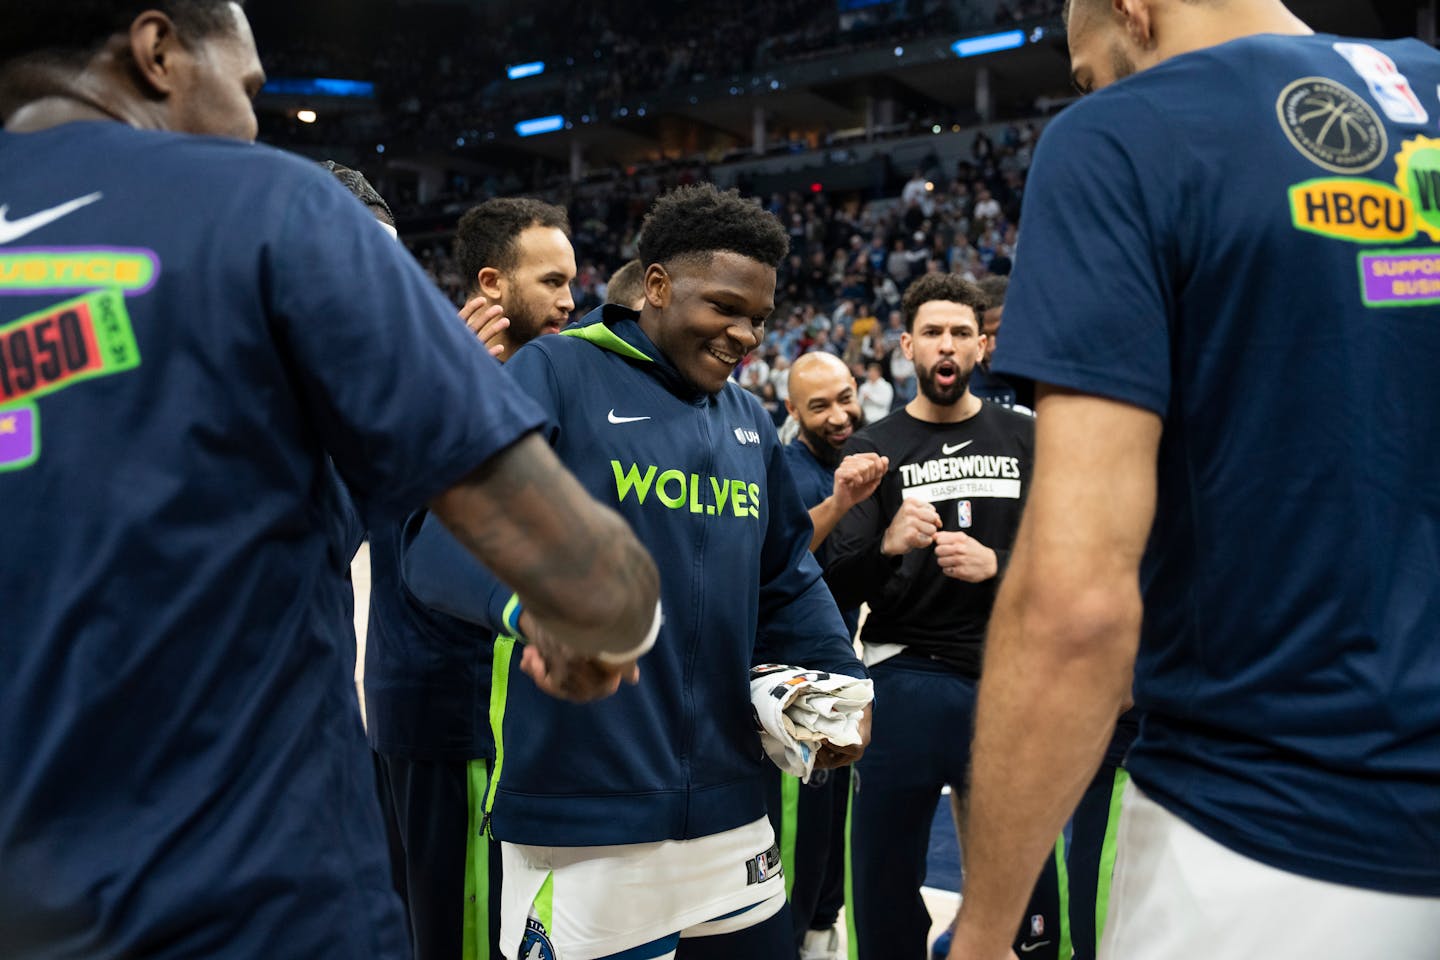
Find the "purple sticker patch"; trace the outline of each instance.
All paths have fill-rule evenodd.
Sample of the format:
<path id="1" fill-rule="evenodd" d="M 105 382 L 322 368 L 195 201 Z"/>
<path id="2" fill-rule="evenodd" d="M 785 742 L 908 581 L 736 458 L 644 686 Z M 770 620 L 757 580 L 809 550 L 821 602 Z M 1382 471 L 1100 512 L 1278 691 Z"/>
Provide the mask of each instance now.
<path id="1" fill-rule="evenodd" d="M 38 408 L 32 404 L 0 408 L 0 471 L 16 470 L 29 466 L 38 459 L 39 449 Z"/>
<path id="2" fill-rule="evenodd" d="M 1428 305 L 1440 303 L 1440 249 L 1434 248 L 1409 249 L 1360 253 L 1359 260 L 1363 300 L 1370 307 Z"/>

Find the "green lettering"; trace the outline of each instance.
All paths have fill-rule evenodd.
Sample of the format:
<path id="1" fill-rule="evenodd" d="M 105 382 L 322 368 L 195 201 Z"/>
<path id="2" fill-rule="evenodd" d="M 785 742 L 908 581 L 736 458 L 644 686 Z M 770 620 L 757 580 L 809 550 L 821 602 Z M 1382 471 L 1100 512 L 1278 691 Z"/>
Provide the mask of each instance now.
<path id="1" fill-rule="evenodd" d="M 660 500 L 668 507 L 672 509 L 678 509 L 684 505 L 686 500 L 686 477 L 684 473 L 678 470 L 671 469 L 660 474 L 656 484 L 656 493 Z M 666 493 L 666 484 L 672 481 L 679 482 L 679 494 L 673 496 Z"/>
<path id="2" fill-rule="evenodd" d="M 750 483 L 748 489 L 751 502 L 749 513 L 752 518 L 759 519 L 759 510 L 758 506 L 760 498 L 758 484 Z"/>
<path id="3" fill-rule="evenodd" d="M 690 474 L 689 504 L 691 513 L 699 514 L 703 511 L 704 506 L 699 499 L 699 493 L 701 488 L 699 475 Z"/>
<path id="4" fill-rule="evenodd" d="M 731 499 L 733 512 L 736 517 L 743 517 L 748 514 L 746 501 L 747 495 L 746 483 L 737 479 L 729 481 L 732 493 Z"/>
<path id="5" fill-rule="evenodd" d="M 637 465 L 633 464 L 622 474 L 621 462 L 612 460 L 612 467 L 616 481 L 617 493 L 619 502 L 623 502 L 632 490 L 636 490 L 638 503 L 643 504 L 648 496 L 657 468 L 653 465 L 649 466 L 642 479 Z"/>
<path id="6" fill-rule="evenodd" d="M 715 477 L 711 477 L 710 481 L 716 502 L 715 509 L 712 513 L 717 511 L 722 513 L 729 499 L 731 490 L 731 486 L 728 481 L 724 482 Z"/>

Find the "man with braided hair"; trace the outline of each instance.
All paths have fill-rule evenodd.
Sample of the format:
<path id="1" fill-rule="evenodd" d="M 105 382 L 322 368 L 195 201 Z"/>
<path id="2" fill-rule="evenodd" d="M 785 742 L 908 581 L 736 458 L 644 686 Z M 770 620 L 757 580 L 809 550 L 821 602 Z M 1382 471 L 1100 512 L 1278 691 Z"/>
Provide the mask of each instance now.
<path id="1" fill-rule="evenodd" d="M 544 434 L 589 490 L 616 506 L 655 556 L 663 558 L 662 589 L 667 618 L 655 650 L 642 660 L 637 684 L 600 703 L 578 706 L 550 699 L 509 665 L 513 641 L 497 642 L 491 716 L 498 736 L 485 822 L 502 844 L 505 876 L 501 943 L 507 955 L 589 960 L 610 957 L 781 960 L 795 956 L 778 849 L 766 814 L 764 757 L 752 718 L 748 674 L 752 659 L 864 677 L 845 624 L 810 552 L 812 528 L 769 417 L 754 398 L 728 379 L 743 357 L 759 343 L 789 239 L 775 217 L 736 194 L 701 185 L 679 188 L 655 202 L 639 240 L 645 295 L 640 311 L 608 304 L 557 336 L 537 338 L 508 362 L 507 373 L 546 412 Z M 436 605 L 510 635 L 529 634 L 528 611 L 451 545 L 437 524 L 429 524 L 411 549 L 413 576 Z M 818 767 L 847 764 L 864 750 L 861 746 L 820 748 Z"/>

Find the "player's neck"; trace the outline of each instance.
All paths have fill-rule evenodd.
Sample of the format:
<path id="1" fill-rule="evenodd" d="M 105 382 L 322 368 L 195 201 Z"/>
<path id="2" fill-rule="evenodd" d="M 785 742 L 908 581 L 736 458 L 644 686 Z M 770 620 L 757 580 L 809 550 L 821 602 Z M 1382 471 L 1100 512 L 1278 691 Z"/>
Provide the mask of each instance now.
<path id="1" fill-rule="evenodd" d="M 1314 31 L 1277 0 L 1266 0 L 1239 2 L 1231 1 L 1217 4 L 1181 4 L 1171 7 L 1173 20 L 1157 27 L 1157 62 L 1186 53 L 1204 49 L 1245 37 L 1263 34 L 1308 35 Z"/>
<path id="2" fill-rule="evenodd" d="M 130 122 L 115 113 L 93 102 L 59 95 L 46 97 L 27 103 L 16 110 L 6 119 L 5 128 L 10 133 L 33 133 L 76 121 L 109 121 Z"/>
<path id="3" fill-rule="evenodd" d="M 10 78 L 29 94 L 29 98 L 11 110 L 5 118 L 5 130 L 14 133 L 36 132 L 75 121 L 109 120 L 144 129 L 167 129 L 166 119 L 162 103 L 148 104 L 132 96 L 113 54 L 106 50 L 82 70 L 75 72 L 52 66 L 32 66 L 21 71 L 19 76 Z"/>
<path id="4" fill-rule="evenodd" d="M 980 412 L 983 402 L 967 389 L 955 404 L 943 405 L 934 403 L 921 392 L 913 399 L 906 404 L 905 410 L 912 417 L 923 422 L 936 423 L 958 423 L 968 420 Z"/>

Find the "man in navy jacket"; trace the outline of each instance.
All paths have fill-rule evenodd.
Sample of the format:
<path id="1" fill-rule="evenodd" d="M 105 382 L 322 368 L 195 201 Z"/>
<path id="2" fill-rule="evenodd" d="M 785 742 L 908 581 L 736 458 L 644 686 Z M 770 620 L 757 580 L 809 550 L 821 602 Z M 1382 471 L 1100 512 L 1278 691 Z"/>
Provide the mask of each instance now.
<path id="1" fill-rule="evenodd" d="M 644 226 L 645 302 L 639 312 L 609 305 L 558 336 L 533 341 L 506 366 L 511 377 L 545 412 L 544 436 L 592 493 L 615 505 L 661 566 L 664 626 L 636 681 L 602 703 L 560 703 L 515 668 L 513 640 L 497 642 L 491 718 L 497 733 L 496 767 L 487 802 L 487 824 L 503 844 L 506 879 L 501 942 L 509 956 L 561 956 L 574 960 L 617 956 L 782 958 L 793 954 L 778 853 L 765 810 L 762 754 L 749 703 L 748 667 L 753 657 L 856 676 L 866 675 L 809 548 L 812 529 L 769 418 L 755 399 L 727 380 L 736 365 L 759 341 L 773 305 L 776 266 L 786 253 L 788 239 L 775 218 L 735 195 L 706 185 L 678 189 L 657 201 Z M 508 589 L 488 577 L 432 522 L 417 538 L 407 559 L 409 583 L 425 603 L 523 637 L 535 629 Z M 824 746 L 819 766 L 851 763 L 863 748 Z"/>

